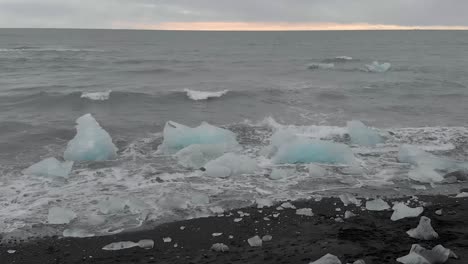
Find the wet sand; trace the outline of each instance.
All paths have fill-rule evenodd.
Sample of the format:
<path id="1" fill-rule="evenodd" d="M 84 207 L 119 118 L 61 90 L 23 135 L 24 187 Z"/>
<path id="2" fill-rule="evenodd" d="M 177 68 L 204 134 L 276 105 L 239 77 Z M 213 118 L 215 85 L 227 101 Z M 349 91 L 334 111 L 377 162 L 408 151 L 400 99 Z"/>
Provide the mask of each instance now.
<path id="1" fill-rule="evenodd" d="M 439 233 L 440 238 L 432 241 L 420 241 L 407 236 L 406 231 L 417 226 L 420 218 L 406 218 L 395 222 L 390 220 L 391 210 L 378 212 L 364 210 L 354 205 L 345 206 L 338 198 L 324 198 L 320 201 L 311 200 L 291 202 L 298 208 L 311 208 L 315 216 L 298 216 L 295 209 L 276 210 L 277 206 L 260 209 L 251 207 L 228 212 L 223 216 L 195 219 L 164 224 L 150 230 L 124 233 L 104 237 L 82 238 L 59 238 L 55 237 L 20 243 L 13 241 L 0 245 L 0 264 L 99 263 L 105 264 L 126 263 L 273 263 L 277 264 L 284 263 L 306 264 L 328 253 L 338 256 L 343 263 L 349 263 L 362 258 L 368 264 L 396 263 L 397 258 L 408 254 L 412 244 L 417 243 L 427 248 L 440 244 L 454 251 L 460 258 L 447 260 L 447 264 L 463 264 L 468 262 L 468 198 L 451 198 L 444 196 L 422 196 L 412 202 L 415 204 L 424 204 L 425 209 L 422 215 L 429 217 L 435 230 Z M 103 251 L 102 247 L 112 242 L 127 241 L 137 242 L 142 239 L 153 239 L 155 244 L 153 249 L 132 248 L 118 251 Z M 271 235 L 273 239 L 258 247 L 250 247 L 246 239 L 255 236 Z M 213 243 L 225 243 L 229 248 L 229 252 L 215 252 L 210 249 Z M 346 210 L 352 211 L 356 216 L 340 222 L 335 221 L 337 217 L 343 217 Z M 235 218 L 240 218 L 238 210 L 251 215 L 244 216 L 240 222 L 234 222 Z M 167 244 L 163 242 L 164 237 L 169 237 L 173 240 Z M 392 199 L 392 201 L 406 201 L 411 198 Z M 434 214 L 438 209 L 442 209 L 442 215 Z M 7 250 L 17 250 L 12 255 Z M 215 237 L 212 233 L 223 233 Z M 272 215 L 279 213 L 276 218 Z"/>

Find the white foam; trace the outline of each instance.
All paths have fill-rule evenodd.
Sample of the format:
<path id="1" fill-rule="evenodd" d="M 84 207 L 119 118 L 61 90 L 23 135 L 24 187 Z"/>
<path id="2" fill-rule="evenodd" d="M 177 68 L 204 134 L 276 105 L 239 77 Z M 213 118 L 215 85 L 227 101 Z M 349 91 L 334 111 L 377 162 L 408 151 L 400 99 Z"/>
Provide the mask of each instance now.
<path id="1" fill-rule="evenodd" d="M 218 98 L 228 93 L 229 91 L 230 90 L 214 91 L 201 91 L 186 89 L 184 89 L 189 99 L 196 100 L 196 101 L 201 100 L 206 100 L 212 98 Z"/>
<path id="2" fill-rule="evenodd" d="M 82 98 L 83 98 L 96 101 L 104 101 L 109 99 L 111 94 L 112 90 L 107 90 L 109 91 L 99 92 L 82 92 L 81 97 Z"/>

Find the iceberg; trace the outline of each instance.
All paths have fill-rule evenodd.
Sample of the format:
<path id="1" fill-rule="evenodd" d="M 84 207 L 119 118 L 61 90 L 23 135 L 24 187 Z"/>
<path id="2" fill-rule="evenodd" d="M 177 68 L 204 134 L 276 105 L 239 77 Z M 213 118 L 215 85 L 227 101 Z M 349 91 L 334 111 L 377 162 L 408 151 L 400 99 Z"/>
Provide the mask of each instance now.
<path id="1" fill-rule="evenodd" d="M 81 98 L 83 98 L 96 101 L 103 101 L 108 100 L 112 91 L 113 90 L 107 90 L 109 91 L 101 92 L 82 92 Z"/>
<path id="2" fill-rule="evenodd" d="M 185 167 L 190 168 L 195 168 L 197 169 L 202 167 L 208 162 L 221 156 L 225 153 L 230 151 L 230 148 L 228 146 L 221 144 L 208 144 L 204 145 L 200 144 L 194 144 L 182 149 L 175 154 L 175 156 L 178 160 L 179 164 Z"/>
<path id="3" fill-rule="evenodd" d="M 218 98 L 228 93 L 229 91 L 230 90 L 214 91 L 195 91 L 197 90 L 184 89 L 188 97 L 189 98 L 196 101 L 201 100 L 206 100 L 212 98 Z"/>
<path id="4" fill-rule="evenodd" d="M 47 158 L 37 163 L 32 165 L 23 171 L 23 174 L 27 175 L 31 175 L 47 177 L 60 177 L 67 178 L 72 170 L 73 162 L 71 161 L 60 162 L 55 158 Z"/>
<path id="5" fill-rule="evenodd" d="M 413 229 L 410 229 L 407 233 L 410 237 L 422 240 L 428 240 L 437 239 L 439 236 L 437 232 L 435 231 L 431 225 L 431 221 L 428 217 L 422 216 L 419 223 L 417 227 Z"/>
<path id="6" fill-rule="evenodd" d="M 365 70 L 368 72 L 378 73 L 382 73 L 386 72 L 391 68 L 391 64 L 387 62 L 385 63 L 380 64 L 378 61 L 375 61 L 370 64 L 366 64 L 365 66 Z"/>
<path id="7" fill-rule="evenodd" d="M 49 209 L 47 220 L 48 219 L 48 224 L 58 224 L 56 225 L 63 224 L 67 224 L 72 220 L 76 218 L 77 216 L 73 211 L 65 208 L 55 207 L 53 207 Z"/>
<path id="8" fill-rule="evenodd" d="M 197 144 L 204 145 L 210 144 L 223 145 L 224 148 L 233 149 L 238 147 L 238 145 L 235 134 L 229 130 L 217 127 L 204 122 L 197 127 L 193 128 L 171 121 L 168 121 L 165 126 L 163 133 L 164 140 L 157 150 L 159 150 L 166 154 L 174 154 L 183 149 L 191 145 Z"/>
<path id="9" fill-rule="evenodd" d="M 257 168 L 256 161 L 247 156 L 231 153 L 227 153 L 222 156 L 214 160 L 208 162 L 205 166 L 205 174 L 211 177 L 216 177 L 225 178 L 238 175 L 254 173 Z"/>
<path id="10" fill-rule="evenodd" d="M 354 144 L 364 146 L 371 147 L 384 142 L 383 138 L 374 130 L 370 128 L 365 125 L 360 121 L 356 120 L 352 120 L 352 121 L 347 122 L 347 126 L 348 132 L 351 138 L 351 142 Z"/>
<path id="11" fill-rule="evenodd" d="M 405 218 L 417 217 L 424 211 L 424 207 L 419 207 L 413 208 L 409 207 L 403 203 L 399 202 L 394 205 L 392 209 L 394 210 L 392 215 L 391 218 L 392 221 L 396 221 Z"/>
<path id="12" fill-rule="evenodd" d="M 65 160 L 74 161 L 101 161 L 113 159 L 117 156 L 116 152 L 118 148 L 114 145 L 110 136 L 99 124 L 93 117 L 91 114 L 86 114 L 76 120 L 77 126 L 77 134 L 68 144 L 64 154 Z"/>
<path id="13" fill-rule="evenodd" d="M 335 256 L 331 254 L 327 254 L 325 255 L 319 259 L 313 262 L 309 263 L 310 264 L 342 264 L 342 262 Z"/>

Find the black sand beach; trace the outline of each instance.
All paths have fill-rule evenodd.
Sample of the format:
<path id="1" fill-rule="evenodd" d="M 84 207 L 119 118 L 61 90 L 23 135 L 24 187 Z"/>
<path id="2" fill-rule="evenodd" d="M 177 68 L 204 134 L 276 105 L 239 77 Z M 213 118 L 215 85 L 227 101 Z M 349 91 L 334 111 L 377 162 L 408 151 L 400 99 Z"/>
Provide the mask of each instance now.
<path id="1" fill-rule="evenodd" d="M 0 264 L 116 263 L 309 263 L 328 253 L 338 256 L 343 263 L 351 263 L 361 258 L 368 264 L 397 263 L 397 258 L 408 254 L 412 244 L 419 244 L 427 248 L 440 244 L 456 253 L 460 259 L 450 259 L 446 264 L 467 263 L 468 255 L 468 231 L 466 224 L 468 217 L 468 198 L 451 198 L 444 196 L 422 196 L 412 200 L 416 204 L 424 204 L 423 215 L 429 217 L 435 230 L 439 233 L 440 238 L 430 241 L 420 241 L 407 236 L 406 231 L 417 226 L 420 218 L 407 218 L 396 221 L 390 221 L 391 211 L 367 211 L 353 205 L 344 206 L 338 198 L 325 198 L 320 201 L 313 200 L 292 202 L 297 208 L 311 208 L 315 216 L 299 216 L 294 209 L 275 210 L 277 206 L 262 209 L 246 208 L 225 213 L 226 216 L 203 218 L 164 224 L 150 230 L 125 233 L 104 237 L 82 238 L 46 238 L 29 242 L 17 243 L 13 241 L 0 246 Z M 105 251 L 101 248 L 112 242 L 127 241 L 137 242 L 142 239 L 152 239 L 155 243 L 153 249 L 146 250 L 137 247 L 118 251 Z M 250 247 L 246 239 L 256 236 L 272 235 L 272 240 L 264 243 L 262 247 Z M 229 248 L 229 252 L 215 252 L 210 249 L 213 243 L 225 243 Z M 343 217 L 345 210 L 353 211 L 357 216 L 339 222 L 334 218 Z M 243 217 L 240 222 L 234 222 L 234 218 L 240 218 L 238 210 L 251 215 Z M 168 243 L 163 242 L 164 237 L 170 237 L 172 241 Z M 394 201 L 406 201 L 412 197 L 391 200 Z M 442 216 L 434 213 L 442 208 Z M 214 237 L 212 233 L 223 233 Z M 6 250 L 17 250 L 10 254 Z M 276 218 L 272 215 L 279 213 Z"/>

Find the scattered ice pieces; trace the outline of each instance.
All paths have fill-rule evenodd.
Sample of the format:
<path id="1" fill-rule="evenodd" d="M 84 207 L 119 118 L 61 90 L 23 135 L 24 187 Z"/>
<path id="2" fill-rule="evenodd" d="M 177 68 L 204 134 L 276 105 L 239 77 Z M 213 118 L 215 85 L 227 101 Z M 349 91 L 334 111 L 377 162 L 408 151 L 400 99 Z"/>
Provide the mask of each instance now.
<path id="1" fill-rule="evenodd" d="M 28 175 L 32 175 L 46 177 L 58 177 L 67 178 L 72 170 L 73 162 L 69 161 L 61 162 L 55 158 L 48 158 L 32 165 L 24 170 L 23 169 L 23 174 Z"/>
<path id="2" fill-rule="evenodd" d="M 7 253 L 12 254 L 13 254 L 17 251 L 15 250 L 7 250 Z"/>
<path id="3" fill-rule="evenodd" d="M 222 243 L 216 243 L 211 246 L 211 250 L 218 252 L 225 252 L 229 251 L 229 247 L 226 245 Z"/>
<path id="4" fill-rule="evenodd" d="M 223 233 L 212 233 L 212 236 L 215 237 L 221 236 Z"/>
<path id="5" fill-rule="evenodd" d="M 250 216 L 250 213 L 245 213 L 241 211 L 237 211 L 237 213 L 238 213 L 240 217 L 249 216 Z"/>
<path id="6" fill-rule="evenodd" d="M 265 235 L 262 237 L 262 241 L 267 242 L 272 240 L 272 236 L 270 235 Z"/>
<path id="7" fill-rule="evenodd" d="M 154 240 L 141 240 L 137 243 L 130 241 L 125 241 L 112 243 L 107 245 L 102 248 L 104 250 L 112 251 L 117 250 L 121 250 L 136 247 L 140 247 L 146 249 L 148 249 L 153 248 L 154 244 Z"/>
<path id="8" fill-rule="evenodd" d="M 457 259 L 459 257 L 449 249 L 445 248 L 441 245 L 435 246 L 432 250 L 428 250 L 425 248 L 417 244 L 413 244 L 409 254 L 405 256 L 398 258 L 397 261 L 404 264 L 442 264 L 446 262 L 449 258 L 453 258 Z"/>
<path id="9" fill-rule="evenodd" d="M 393 209 L 393 213 L 391 217 L 391 221 L 396 221 L 405 218 L 417 217 L 424 211 L 424 207 L 419 207 L 413 208 L 409 207 L 403 203 L 399 202 L 394 205 L 392 209 Z"/>
<path id="10" fill-rule="evenodd" d="M 308 165 L 308 169 L 309 175 L 310 176 L 314 178 L 322 178 L 327 175 L 327 170 L 318 165 L 312 163 Z"/>
<path id="11" fill-rule="evenodd" d="M 311 208 L 300 208 L 302 209 L 297 209 L 296 212 L 297 215 L 310 216 L 314 216 L 314 215 Z"/>
<path id="12" fill-rule="evenodd" d="M 209 161 L 205 166 L 205 174 L 211 177 L 226 178 L 232 176 L 237 176 L 243 174 L 247 174 L 254 173 L 257 168 L 256 161 L 245 155 L 240 155 L 232 153 L 227 153 L 222 156 L 213 160 Z"/>
<path id="13" fill-rule="evenodd" d="M 348 206 L 349 204 L 353 204 L 357 206 L 359 206 L 361 205 L 361 201 L 360 201 L 355 197 L 353 195 L 347 194 L 343 194 L 339 196 L 340 200 L 343 202 L 344 206 Z"/>
<path id="14" fill-rule="evenodd" d="M 407 232 L 408 235 L 413 238 L 423 240 L 430 240 L 435 239 L 439 237 L 438 233 L 435 231 L 431 225 L 431 220 L 428 218 L 424 216 L 423 215 L 420 219 L 419 225 L 415 228 L 408 231 Z"/>
<path id="15" fill-rule="evenodd" d="M 257 208 L 260 208 L 269 207 L 273 205 L 273 201 L 270 199 L 263 198 L 259 198 L 257 199 L 256 200 Z"/>
<path id="16" fill-rule="evenodd" d="M 296 209 L 296 207 L 289 202 L 286 202 L 280 205 L 280 206 L 285 209 Z"/>
<path id="17" fill-rule="evenodd" d="M 458 194 L 454 197 L 457 198 L 463 198 L 468 197 L 468 192 L 462 192 Z"/>
<path id="18" fill-rule="evenodd" d="M 53 207 L 49 209 L 49 210 L 47 219 L 49 224 L 67 224 L 72 220 L 76 218 L 77 216 L 72 210 L 64 208 L 57 207 Z"/>
<path id="19" fill-rule="evenodd" d="M 386 72 L 391 68 L 391 64 L 387 62 L 381 64 L 377 61 L 375 61 L 370 64 L 366 64 L 365 66 L 365 70 L 368 72 L 378 73 L 382 73 Z"/>
<path id="20" fill-rule="evenodd" d="M 163 240 L 164 243 L 168 243 L 172 242 L 172 238 L 170 237 L 167 237 L 163 238 Z"/>
<path id="21" fill-rule="evenodd" d="M 262 246 L 262 242 L 263 242 L 261 238 L 257 235 L 257 236 L 252 237 L 247 240 L 248 242 L 251 247 L 260 247 Z"/>
<path id="22" fill-rule="evenodd" d="M 436 209 L 435 214 L 441 216 L 443 214 L 443 210 L 441 209 L 437 210 Z"/>
<path id="23" fill-rule="evenodd" d="M 327 254 L 325 255 L 319 259 L 313 262 L 309 263 L 310 264 L 342 264 L 342 262 L 335 256 L 331 254 Z"/>
<path id="24" fill-rule="evenodd" d="M 64 159 L 70 161 L 101 161 L 113 159 L 117 156 L 117 147 L 114 145 L 110 136 L 99 124 L 93 117 L 91 114 L 86 114 L 76 120 L 77 126 L 76 125 L 77 133 L 73 139 L 68 144 L 64 154 Z"/>
<path id="25" fill-rule="evenodd" d="M 347 121 L 347 126 L 348 132 L 351 138 L 351 142 L 354 144 L 368 147 L 372 147 L 384 142 L 383 138 L 378 134 L 378 132 L 368 127 L 358 120 L 353 120 L 348 122 Z"/>
<path id="26" fill-rule="evenodd" d="M 390 209 L 390 208 L 389 204 L 380 198 L 377 198 L 377 199 L 370 201 L 366 201 L 366 209 L 370 211 L 381 211 Z"/>
<path id="27" fill-rule="evenodd" d="M 69 237 L 82 238 L 93 237 L 96 235 L 88 231 L 81 229 L 71 228 L 73 229 L 65 229 L 62 234 L 64 238 L 65 237 Z"/>
<path id="28" fill-rule="evenodd" d="M 356 214 L 354 214 L 354 213 L 350 211 L 346 211 L 344 215 L 344 218 L 347 219 L 351 218 L 352 217 L 356 216 Z"/>

